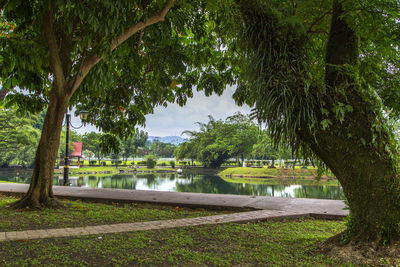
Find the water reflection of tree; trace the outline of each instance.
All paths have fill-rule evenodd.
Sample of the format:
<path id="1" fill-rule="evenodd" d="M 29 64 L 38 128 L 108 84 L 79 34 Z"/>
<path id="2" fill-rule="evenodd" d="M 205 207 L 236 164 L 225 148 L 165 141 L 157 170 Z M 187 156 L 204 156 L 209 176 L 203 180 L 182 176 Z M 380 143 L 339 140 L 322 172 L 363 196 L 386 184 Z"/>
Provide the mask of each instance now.
<path id="1" fill-rule="evenodd" d="M 289 194 L 291 193 L 285 192 L 285 189 L 288 187 L 284 185 L 266 185 L 260 184 L 262 185 L 258 185 L 263 189 L 262 191 L 264 196 L 268 196 L 277 197 L 275 196 L 284 197 L 294 197 Z M 264 190 L 264 187 L 267 187 L 267 190 Z"/>
<path id="2" fill-rule="evenodd" d="M 20 171 L 1 171 L 0 174 L 0 180 L 5 181 L 7 181 L 19 183 L 23 183 L 25 184 L 30 183 L 32 172 L 22 170 Z"/>
<path id="3" fill-rule="evenodd" d="M 205 193 L 228 194 L 232 194 L 253 195 L 254 189 L 251 185 L 245 184 L 237 184 L 229 183 L 216 176 L 188 174 L 183 178 L 187 181 L 176 181 L 176 191 L 181 192 L 192 192 Z"/>
<path id="4" fill-rule="evenodd" d="M 144 175 L 137 176 L 137 178 L 144 181 L 146 185 L 149 189 L 153 188 L 154 189 L 159 186 L 162 182 L 156 174 L 142 174 Z"/>
<path id="5" fill-rule="evenodd" d="M 175 181 L 175 190 L 181 192 L 217 193 L 218 194 L 233 194 L 263 196 L 277 196 L 303 198 L 336 199 L 344 199 L 342 189 L 338 186 L 303 186 L 293 189 L 294 195 L 290 195 L 292 191 L 287 189 L 288 187 L 284 185 L 252 184 L 246 183 L 233 183 L 225 181 L 217 176 L 193 174 L 184 174 L 180 175 L 174 174 L 143 174 L 137 175 L 127 174 L 119 174 L 117 175 L 103 176 L 95 175 L 79 177 L 78 186 L 87 186 L 93 188 L 97 188 L 101 187 L 106 188 L 136 189 L 138 182 L 141 182 L 149 188 L 155 189 L 165 182 Z M 31 172 L 24 172 L 0 172 L 0 180 L 22 183 L 29 183 L 31 176 Z M 62 183 L 62 176 L 54 176 L 54 183 L 58 184 L 60 178 Z"/>
<path id="6" fill-rule="evenodd" d="M 137 182 L 132 175 L 113 175 L 111 176 L 89 176 L 82 179 L 82 184 L 86 184 L 88 187 L 93 188 L 109 188 L 130 189 L 136 189 L 136 186 Z M 88 182 L 85 182 L 86 179 L 88 179 Z"/>
<path id="7" fill-rule="evenodd" d="M 294 189 L 294 193 L 296 198 L 308 198 L 327 199 L 344 199 L 344 195 L 342 190 L 340 186 L 301 186 L 303 187 Z"/>
<path id="8" fill-rule="evenodd" d="M 290 197 L 289 193 L 285 192 L 286 186 L 284 185 L 272 185 L 258 184 L 236 183 L 231 183 L 224 180 L 217 176 L 200 175 L 194 175 L 193 174 L 184 176 L 186 181 L 176 181 L 176 190 L 179 192 L 190 192 L 205 193 L 228 194 L 250 195 L 259 196 L 275 196 Z"/>

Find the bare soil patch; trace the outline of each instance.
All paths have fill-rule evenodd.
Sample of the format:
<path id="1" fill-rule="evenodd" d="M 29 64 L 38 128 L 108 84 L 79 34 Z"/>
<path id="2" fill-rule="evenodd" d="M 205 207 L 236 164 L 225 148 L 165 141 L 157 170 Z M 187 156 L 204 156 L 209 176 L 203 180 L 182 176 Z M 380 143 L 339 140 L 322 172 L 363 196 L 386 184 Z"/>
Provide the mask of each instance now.
<path id="1" fill-rule="evenodd" d="M 362 243 L 350 242 L 347 244 L 340 244 L 342 234 L 338 234 L 319 244 L 320 252 L 325 254 L 326 256 L 330 257 L 339 262 L 352 262 L 353 264 L 366 266 L 400 266 L 400 241 L 389 245 L 382 245 L 374 242 Z"/>

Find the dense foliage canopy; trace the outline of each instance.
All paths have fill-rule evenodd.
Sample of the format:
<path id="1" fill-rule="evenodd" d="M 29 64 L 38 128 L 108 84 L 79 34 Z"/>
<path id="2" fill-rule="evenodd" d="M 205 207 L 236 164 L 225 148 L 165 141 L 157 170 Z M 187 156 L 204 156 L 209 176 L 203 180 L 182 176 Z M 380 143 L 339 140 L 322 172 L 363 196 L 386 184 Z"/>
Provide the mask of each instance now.
<path id="1" fill-rule="evenodd" d="M 2 11 L 2 20 L 15 23 L 15 27 L 9 38 L 0 38 L 1 47 L 0 56 L 1 82 L 9 92 L 5 100 L 6 106 L 16 105 L 19 110 L 37 112 L 45 108 L 49 100 L 49 92 L 58 78 L 54 68 L 53 52 L 48 39 L 53 38 L 62 63 L 63 78 L 71 84 L 81 82 L 70 89 L 76 91 L 68 104 L 89 111 L 88 122 L 97 126 L 99 130 L 123 137 L 130 135 L 135 125 L 145 123 L 144 115 L 152 112 L 155 105 L 165 105 L 169 102 L 176 102 L 181 105 L 185 104 L 187 96 L 192 97 L 193 86 L 197 84 L 197 90 L 205 90 L 207 94 L 214 92 L 222 93 L 225 84 L 233 82 L 228 62 L 227 51 L 220 49 L 217 37 L 213 32 L 217 25 L 212 19 L 216 16 L 209 12 L 201 12 L 207 8 L 207 3 L 199 1 L 175 1 L 171 8 L 172 1 L 96 1 L 8 1 L 2 0 L 0 4 Z M 133 36 L 124 41 L 117 38 L 129 31 L 132 26 L 148 20 L 162 9 L 165 3 L 170 9 L 163 22 L 141 29 Z M 88 63 L 92 69 L 87 74 L 83 68 Z M 52 37 L 46 36 L 46 31 L 52 31 Z M 96 64 L 90 65 L 90 61 L 96 59 Z M 47 25 L 52 28 L 46 29 Z"/>
<path id="2" fill-rule="evenodd" d="M 182 133 L 192 136 L 191 137 L 190 141 L 181 145 L 175 154 L 179 159 L 186 158 L 195 159 L 203 163 L 204 166 L 214 168 L 218 167 L 230 158 L 242 158 L 242 160 L 252 152 L 253 145 L 256 143 L 258 135 L 258 127 L 249 117 L 239 113 L 229 117 L 224 121 L 221 120 L 215 121 L 212 116 L 208 116 L 210 120 L 207 124 L 203 123 L 196 123 L 200 126 L 200 131 L 186 131 Z"/>
<path id="3" fill-rule="evenodd" d="M 19 116 L 12 110 L 7 110 L 0 108 L 0 167 L 4 166 L 8 166 L 13 162 L 19 163 L 23 166 L 31 166 L 33 163 L 35 151 L 40 135 L 40 131 L 37 127 L 38 118 L 35 116 L 23 117 Z"/>
<path id="4" fill-rule="evenodd" d="M 246 25 L 238 42 L 243 52 L 242 74 L 235 97 L 239 104 L 246 103 L 254 107 L 254 114 L 261 122 L 265 122 L 274 141 L 289 144 L 295 149 L 303 148 L 310 153 L 308 145 L 299 138 L 298 130 L 304 127 L 304 121 L 308 122 L 307 128 L 313 131 L 320 127 L 327 129 L 333 124 L 332 116 L 342 122 L 353 111 L 353 107 L 342 98 L 346 96 L 346 85 L 326 88 L 326 61 L 329 60 L 326 50 L 329 43 L 333 1 L 270 1 L 240 1 L 240 18 Z M 400 36 L 399 13 L 399 1 L 363 1 L 342 1 L 348 23 L 357 36 L 357 50 L 359 54 L 356 65 L 346 64 L 334 67 L 342 72 L 351 75 L 362 90 L 362 98 L 372 104 L 379 121 L 387 123 L 387 117 L 399 118 L 400 112 L 400 54 L 398 46 Z M 334 106 L 328 108 L 325 97 L 329 90 L 334 90 L 336 95 L 332 95 Z M 337 42 L 336 47 L 347 44 Z"/>

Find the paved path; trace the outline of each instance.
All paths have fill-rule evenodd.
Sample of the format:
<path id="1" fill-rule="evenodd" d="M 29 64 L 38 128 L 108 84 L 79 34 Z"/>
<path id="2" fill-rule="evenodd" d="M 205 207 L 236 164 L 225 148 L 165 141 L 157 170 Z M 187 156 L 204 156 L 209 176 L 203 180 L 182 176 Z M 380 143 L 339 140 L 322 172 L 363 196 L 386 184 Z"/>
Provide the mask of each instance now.
<path id="1" fill-rule="evenodd" d="M 307 217 L 310 214 L 303 214 L 294 212 L 272 211 L 263 210 L 259 211 L 255 211 L 202 217 L 169 220 L 152 221 L 146 222 L 126 223 L 103 225 L 82 227 L 36 230 L 5 232 L 0 232 L 0 241 L 22 240 L 50 238 L 85 235 L 102 234 L 149 230 L 193 226 L 212 224 L 233 223 L 231 222 L 242 223 L 254 221 L 259 221 Z"/>
<path id="2" fill-rule="evenodd" d="M 313 216 L 329 218 L 340 218 L 348 214 L 348 210 L 344 210 L 344 202 L 337 200 L 304 199 L 273 197 L 230 195 L 190 193 L 167 192 L 140 190 L 106 189 L 99 189 L 72 187 L 53 186 L 54 194 L 60 197 L 120 201 L 147 202 L 189 206 L 193 206 L 227 208 L 249 208 L 256 209 L 256 211 L 194 218 L 170 220 L 117 224 L 71 228 L 52 229 L 9 232 L 0 232 L 0 241 L 43 238 L 96 234 L 158 229 L 211 224 L 216 224 L 232 222 L 242 222 L 255 221 Z M 0 192 L 26 193 L 28 185 L 20 184 L 0 183 Z"/>
<path id="3" fill-rule="evenodd" d="M 345 206 L 343 201 L 339 200 L 326 200 L 316 199 L 294 198 L 275 197 L 253 196 L 218 194 L 188 193 L 174 192 L 166 192 L 146 190 L 105 189 L 57 186 L 53 186 L 53 191 L 56 196 L 69 198 L 119 201 L 142 202 L 158 203 L 189 206 L 204 207 L 233 208 L 239 209 L 243 208 L 261 210 L 274 210 L 321 214 L 344 216 L 348 214 L 348 210 L 342 210 Z M 23 184 L 0 183 L 0 192 L 8 192 L 25 193 L 28 189 L 29 185 Z"/>

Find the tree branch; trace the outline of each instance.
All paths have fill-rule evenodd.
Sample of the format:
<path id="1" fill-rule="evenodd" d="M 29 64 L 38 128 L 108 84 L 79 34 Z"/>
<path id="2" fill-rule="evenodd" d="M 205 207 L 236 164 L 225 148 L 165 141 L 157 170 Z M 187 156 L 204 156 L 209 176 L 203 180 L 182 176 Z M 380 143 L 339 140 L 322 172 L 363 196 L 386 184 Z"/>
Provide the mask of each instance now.
<path id="1" fill-rule="evenodd" d="M 135 24 L 130 26 L 124 33 L 112 41 L 110 45 L 110 51 L 112 51 L 134 34 L 139 31 L 149 26 L 157 23 L 164 20 L 166 15 L 172 6 L 174 1 L 175 0 L 166 0 L 166 1 L 163 7 L 159 12 L 154 15 L 150 17 L 144 22 L 139 22 Z M 84 60 L 78 72 L 73 79 L 70 80 L 69 88 L 71 95 L 77 89 L 91 69 L 99 62 L 103 59 L 104 55 L 99 55 L 96 53 Z"/>
<path id="2" fill-rule="evenodd" d="M 328 10 L 328 11 L 324 13 L 313 21 L 309 27 L 307 31 L 309 33 L 314 33 L 317 32 L 313 30 L 313 27 L 327 16 L 330 15 L 332 15 L 332 10 Z"/>
<path id="3" fill-rule="evenodd" d="M 53 9 L 51 6 L 49 10 L 44 16 L 44 28 L 46 40 L 49 48 L 50 53 L 51 67 L 53 71 L 55 82 L 59 90 L 62 89 L 65 84 L 65 79 L 64 72 L 62 66 L 61 60 L 59 56 L 57 44 L 53 28 L 53 18 L 52 13 Z"/>
<path id="4" fill-rule="evenodd" d="M 64 77 L 68 77 L 70 69 L 69 68 L 71 62 L 70 57 L 72 45 L 72 34 L 63 34 L 62 36 L 60 48 L 60 56 L 61 64 L 64 76 Z"/>
<path id="5" fill-rule="evenodd" d="M 8 90 L 5 85 L 3 82 L 2 87 L 0 90 L 0 101 L 3 101 L 5 98 L 8 92 Z"/>
<path id="6" fill-rule="evenodd" d="M 125 96 L 129 96 L 129 94 L 130 96 L 129 91 L 126 85 L 123 81 L 124 80 L 121 80 L 117 72 L 115 70 L 113 73 L 120 85 L 123 89 L 125 94 L 127 95 Z"/>

